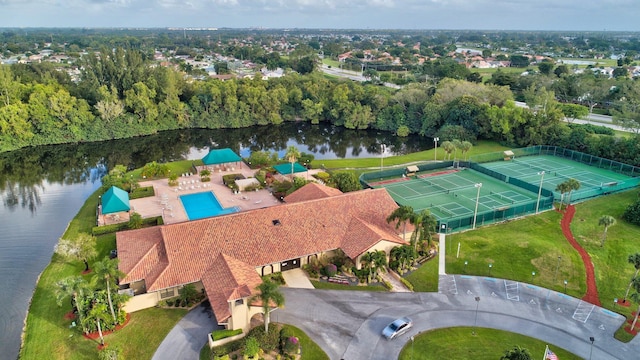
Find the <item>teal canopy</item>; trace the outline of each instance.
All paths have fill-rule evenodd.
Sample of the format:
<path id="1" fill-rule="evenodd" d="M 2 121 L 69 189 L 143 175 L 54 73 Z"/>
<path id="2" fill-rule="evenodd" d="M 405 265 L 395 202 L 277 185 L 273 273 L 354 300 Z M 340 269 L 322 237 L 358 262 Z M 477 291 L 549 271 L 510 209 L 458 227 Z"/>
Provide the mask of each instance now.
<path id="1" fill-rule="evenodd" d="M 102 214 L 107 214 L 125 211 L 130 211 L 129 197 L 127 192 L 117 187 L 113 186 L 103 194 L 101 199 L 102 209 Z"/>
<path id="2" fill-rule="evenodd" d="M 242 160 L 240 156 L 230 149 L 226 148 L 224 149 L 219 149 L 211 150 L 206 156 L 201 159 L 205 165 L 213 165 L 229 163 L 234 162 L 238 162 Z"/>
<path id="3" fill-rule="evenodd" d="M 272 167 L 279 173 L 283 175 L 286 175 L 291 174 L 291 163 L 287 163 L 283 164 L 275 165 Z M 308 170 L 302 165 L 298 163 L 294 163 L 293 169 L 293 173 L 294 173 L 304 172 Z"/>

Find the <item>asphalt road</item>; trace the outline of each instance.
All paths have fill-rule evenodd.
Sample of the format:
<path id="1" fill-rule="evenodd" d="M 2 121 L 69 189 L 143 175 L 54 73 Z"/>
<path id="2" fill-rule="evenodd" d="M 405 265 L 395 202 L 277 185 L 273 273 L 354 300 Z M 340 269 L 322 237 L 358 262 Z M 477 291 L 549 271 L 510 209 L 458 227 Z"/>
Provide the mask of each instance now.
<path id="1" fill-rule="evenodd" d="M 292 324 L 302 329 L 325 350 L 331 359 L 396 359 L 403 346 L 416 334 L 434 329 L 456 326 L 474 326 L 477 305 L 477 326 L 506 330 L 541 339 L 550 345 L 563 348 L 579 356 L 588 357 L 591 346 L 589 337 L 594 335 L 593 359 L 634 359 L 640 351 L 640 338 L 625 344 L 614 339 L 613 334 L 624 321 L 624 317 L 568 296 L 532 285 L 490 278 L 455 275 L 441 277 L 441 293 L 375 293 L 351 291 L 310 290 L 283 288 L 287 306 L 272 313 L 274 321 Z M 393 320 L 407 315 L 415 321 L 412 330 L 391 341 L 384 340 L 380 335 L 383 328 Z M 475 297 L 481 300 L 476 304 Z"/>

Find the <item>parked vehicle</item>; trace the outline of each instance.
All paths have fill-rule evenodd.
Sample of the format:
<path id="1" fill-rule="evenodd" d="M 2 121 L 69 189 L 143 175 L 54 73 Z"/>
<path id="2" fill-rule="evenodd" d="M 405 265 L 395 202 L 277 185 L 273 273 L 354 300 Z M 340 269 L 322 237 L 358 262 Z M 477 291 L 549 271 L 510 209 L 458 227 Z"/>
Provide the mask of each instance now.
<path id="1" fill-rule="evenodd" d="M 401 318 L 397 319 L 391 323 L 383 329 L 382 334 L 387 340 L 391 340 L 409 330 L 413 325 L 412 320 L 406 316 Z"/>

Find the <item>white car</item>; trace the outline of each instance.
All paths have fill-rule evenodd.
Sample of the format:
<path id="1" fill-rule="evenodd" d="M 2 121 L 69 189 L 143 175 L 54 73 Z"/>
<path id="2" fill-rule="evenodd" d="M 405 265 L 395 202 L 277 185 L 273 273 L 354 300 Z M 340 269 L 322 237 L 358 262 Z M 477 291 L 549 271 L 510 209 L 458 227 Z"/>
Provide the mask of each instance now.
<path id="1" fill-rule="evenodd" d="M 404 333 L 410 329 L 413 325 L 412 321 L 409 317 L 404 317 L 395 320 L 383 329 L 382 334 L 387 340 L 391 340 L 396 337 Z"/>

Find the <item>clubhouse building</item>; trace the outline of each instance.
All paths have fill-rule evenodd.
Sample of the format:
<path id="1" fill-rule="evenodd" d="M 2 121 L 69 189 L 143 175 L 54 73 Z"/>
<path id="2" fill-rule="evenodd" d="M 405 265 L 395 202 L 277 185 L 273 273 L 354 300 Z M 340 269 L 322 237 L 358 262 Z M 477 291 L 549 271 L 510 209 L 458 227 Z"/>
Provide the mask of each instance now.
<path id="1" fill-rule="evenodd" d="M 256 288 L 262 281 L 260 276 L 301 267 L 305 264 L 342 252 L 360 268 L 360 258 L 369 251 L 383 250 L 388 254 L 393 247 L 406 244 L 395 228 L 395 223 L 388 224 L 386 219 L 398 206 L 385 189 L 370 189 L 347 193 L 315 183 L 309 183 L 284 199 L 284 203 L 275 206 L 204 219 L 120 232 L 116 236 L 120 270 L 125 274 L 119 285 L 133 296 L 126 306 L 126 310 L 131 312 L 157 305 L 159 301 L 177 296 L 179 289 L 188 284 L 193 284 L 207 295 L 218 323 L 229 329 L 241 329 L 248 332 L 252 316 L 262 313 L 262 307 L 250 300 L 257 292 Z"/>

